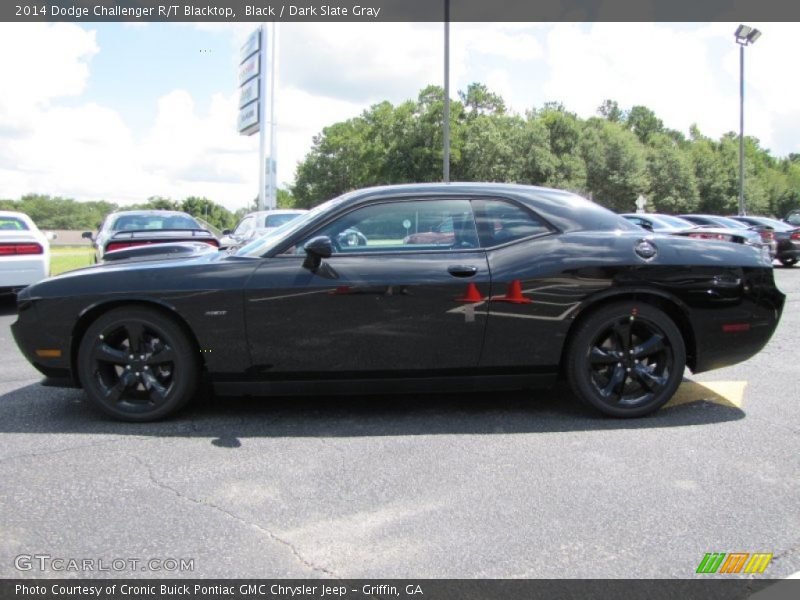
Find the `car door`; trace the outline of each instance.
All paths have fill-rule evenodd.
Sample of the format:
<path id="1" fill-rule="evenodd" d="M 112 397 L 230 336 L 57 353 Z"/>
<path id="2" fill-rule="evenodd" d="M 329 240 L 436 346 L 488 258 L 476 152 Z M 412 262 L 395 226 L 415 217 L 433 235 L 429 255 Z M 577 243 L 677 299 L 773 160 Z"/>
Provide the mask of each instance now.
<path id="1" fill-rule="evenodd" d="M 444 370 L 452 372 L 476 368 L 481 351 L 487 308 L 481 299 L 488 295 L 490 279 L 486 254 L 479 246 L 472 210 L 468 199 L 414 198 L 383 201 L 362 205 L 297 240 L 284 254 L 263 260 L 247 285 L 245 304 L 249 345 L 254 365 L 253 376 L 258 379 L 310 373 L 344 376 L 354 373 L 373 375 L 407 373 L 412 375 Z M 334 252 L 315 268 L 307 267 L 303 244 L 320 235 L 330 238 Z M 456 232 L 444 237 L 434 229 L 448 219 L 454 219 Z"/>

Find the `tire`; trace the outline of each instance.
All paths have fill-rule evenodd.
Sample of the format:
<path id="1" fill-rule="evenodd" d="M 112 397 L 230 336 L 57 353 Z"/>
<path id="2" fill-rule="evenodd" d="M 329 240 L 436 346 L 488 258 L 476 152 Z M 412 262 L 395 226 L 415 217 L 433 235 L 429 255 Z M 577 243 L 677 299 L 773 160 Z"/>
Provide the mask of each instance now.
<path id="1" fill-rule="evenodd" d="M 603 307 L 592 313 L 578 327 L 569 343 L 565 372 L 572 390 L 580 400 L 609 416 L 625 418 L 641 417 L 657 410 L 671 398 L 681 383 L 686 363 L 686 354 L 684 340 L 677 326 L 664 312 L 648 304 L 630 301 L 617 303 Z"/>
<path id="2" fill-rule="evenodd" d="M 796 264 L 798 259 L 796 258 L 781 258 L 779 260 L 783 266 L 788 268 L 792 267 Z"/>
<path id="3" fill-rule="evenodd" d="M 197 387 L 200 372 L 199 353 L 176 321 L 156 310 L 135 306 L 115 308 L 102 315 L 89 326 L 80 344 L 77 365 L 78 374 L 84 390 L 95 407 L 116 419 L 132 422 L 146 422 L 160 419 L 176 412 L 192 398 Z"/>

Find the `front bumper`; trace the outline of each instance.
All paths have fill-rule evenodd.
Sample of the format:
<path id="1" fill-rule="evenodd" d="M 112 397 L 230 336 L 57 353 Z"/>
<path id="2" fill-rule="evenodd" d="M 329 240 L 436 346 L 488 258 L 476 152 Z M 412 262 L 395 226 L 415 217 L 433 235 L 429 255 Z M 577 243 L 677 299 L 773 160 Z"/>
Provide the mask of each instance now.
<path id="1" fill-rule="evenodd" d="M 70 367 L 70 340 L 48 330 L 38 318 L 36 306 L 24 297 L 27 291 L 23 290 L 18 296 L 18 318 L 10 327 L 12 334 L 17 345 L 24 356 L 34 367 L 46 377 L 56 381 L 64 382 L 62 386 L 71 387 L 76 386 Z M 42 357 L 37 354 L 37 350 L 44 349 L 57 349 L 61 351 L 60 357 Z"/>

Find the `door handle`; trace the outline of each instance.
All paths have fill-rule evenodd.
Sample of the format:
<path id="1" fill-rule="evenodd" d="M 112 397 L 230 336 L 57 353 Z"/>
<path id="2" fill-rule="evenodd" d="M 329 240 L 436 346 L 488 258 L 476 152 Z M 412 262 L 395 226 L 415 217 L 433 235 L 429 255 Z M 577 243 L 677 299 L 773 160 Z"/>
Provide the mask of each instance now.
<path id="1" fill-rule="evenodd" d="M 465 278 L 474 276 L 478 271 L 478 267 L 474 266 L 464 265 L 450 265 L 447 270 L 450 274 L 455 277 Z"/>

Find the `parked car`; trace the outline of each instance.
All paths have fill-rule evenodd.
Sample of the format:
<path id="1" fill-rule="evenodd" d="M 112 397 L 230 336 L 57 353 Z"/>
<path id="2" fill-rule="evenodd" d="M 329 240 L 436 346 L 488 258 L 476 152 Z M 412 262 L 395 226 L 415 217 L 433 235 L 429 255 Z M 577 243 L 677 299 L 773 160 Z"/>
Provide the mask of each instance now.
<path id="1" fill-rule="evenodd" d="M 95 262 L 100 262 L 108 257 L 108 253 L 139 246 L 180 242 L 200 242 L 219 249 L 219 240 L 213 233 L 199 223 L 195 218 L 184 212 L 161 210 L 132 210 L 110 213 L 99 227 L 97 235 L 93 236 L 91 232 L 84 232 L 81 237 L 91 240 L 95 251 Z"/>
<path id="2" fill-rule="evenodd" d="M 695 224 L 682 218 L 669 215 L 653 213 L 627 213 L 620 215 L 624 218 L 634 224 L 650 231 L 665 232 L 683 231 L 697 228 Z"/>
<path id="3" fill-rule="evenodd" d="M 242 218 L 233 230 L 224 230 L 221 242 L 221 247 L 225 248 L 246 243 L 254 238 L 274 230 L 309 211 L 302 209 L 274 209 L 276 210 L 259 211 L 248 213 Z"/>
<path id="4" fill-rule="evenodd" d="M 758 248 L 768 260 L 772 258 L 771 248 L 763 242 L 757 233 L 749 230 L 743 224 L 734 222 L 734 227 L 713 224 L 701 225 L 690 221 L 684 218 L 670 215 L 647 213 L 629 213 L 621 215 L 631 222 L 649 231 L 672 234 L 694 238 L 728 242 L 751 245 Z"/>
<path id="5" fill-rule="evenodd" d="M 732 218 L 752 226 L 756 226 L 764 228 L 768 228 L 772 231 L 776 244 L 776 257 L 785 267 L 791 267 L 795 265 L 800 257 L 800 225 L 796 226 L 774 219 L 766 217 L 750 216 L 738 216 Z"/>
<path id="6" fill-rule="evenodd" d="M 0 294 L 11 293 L 47 277 L 50 271 L 50 257 L 49 240 L 46 234 L 40 231 L 33 221 L 24 213 L 13 211 L 0 211 Z"/>
<path id="7" fill-rule="evenodd" d="M 59 275 L 24 289 L 18 297 L 18 317 L 11 330 L 25 357 L 55 385 L 81 386 L 92 403 L 113 417 L 133 421 L 155 420 L 172 413 L 189 401 L 200 384 L 223 394 L 325 394 L 525 388 L 550 385 L 563 372 L 579 399 L 614 417 L 639 417 L 667 403 L 681 382 L 686 365 L 697 373 L 747 360 L 766 344 L 778 324 L 785 298 L 774 284 L 772 267 L 754 247 L 645 232 L 597 204 L 565 191 L 505 184 L 452 183 L 387 186 L 351 192 L 323 204 L 271 234 L 224 254 L 200 243 L 126 249 L 127 259 Z M 449 215 L 456 224 L 453 244 L 405 244 L 397 234 L 406 221 L 436 224 Z M 341 245 L 340 233 L 355 228 L 366 238 L 366 245 Z"/>
<path id="8" fill-rule="evenodd" d="M 785 216 L 784 220 L 787 224 L 792 225 L 796 227 L 800 227 L 800 210 L 792 210 Z"/>
<path id="9" fill-rule="evenodd" d="M 745 238 L 745 242 L 757 246 L 763 246 L 767 248 L 772 258 L 774 258 L 777 250 L 777 245 L 772 231 L 766 228 L 750 226 L 746 224 L 731 218 L 717 215 L 693 214 L 679 215 L 684 219 L 690 221 L 700 227 L 707 228 L 725 228 L 730 230 L 734 230 L 734 234 Z"/>

